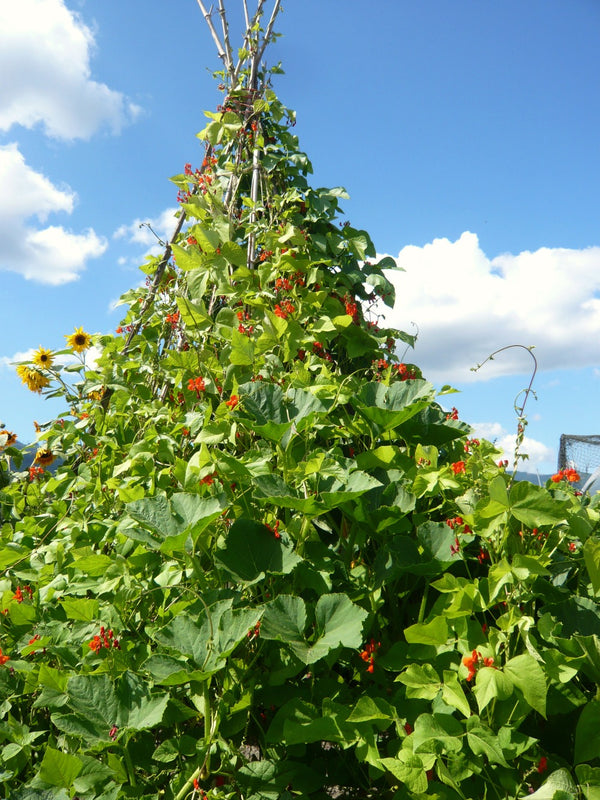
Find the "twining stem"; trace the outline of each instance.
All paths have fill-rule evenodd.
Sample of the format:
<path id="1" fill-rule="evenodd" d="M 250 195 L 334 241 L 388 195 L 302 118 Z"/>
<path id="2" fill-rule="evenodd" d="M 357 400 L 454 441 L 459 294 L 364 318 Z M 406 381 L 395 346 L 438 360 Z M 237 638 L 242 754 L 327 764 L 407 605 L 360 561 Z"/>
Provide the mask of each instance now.
<path id="1" fill-rule="evenodd" d="M 513 467 L 513 473 L 510 480 L 509 485 L 513 482 L 516 474 L 519 459 L 521 456 L 520 449 L 524 439 L 525 429 L 527 422 L 525 415 L 525 408 L 530 394 L 536 395 L 532 388 L 538 367 L 538 363 L 533 351 L 533 346 L 527 346 L 520 344 L 513 344 L 502 347 L 492 353 L 481 363 L 470 370 L 475 372 L 498 354 L 509 349 L 516 348 L 520 348 L 526 350 L 533 360 L 534 366 L 528 386 L 518 394 L 514 401 L 514 409 L 517 416 L 517 435 L 515 441 L 515 445 Z M 517 401 L 523 395 L 522 403 L 518 406 Z"/>

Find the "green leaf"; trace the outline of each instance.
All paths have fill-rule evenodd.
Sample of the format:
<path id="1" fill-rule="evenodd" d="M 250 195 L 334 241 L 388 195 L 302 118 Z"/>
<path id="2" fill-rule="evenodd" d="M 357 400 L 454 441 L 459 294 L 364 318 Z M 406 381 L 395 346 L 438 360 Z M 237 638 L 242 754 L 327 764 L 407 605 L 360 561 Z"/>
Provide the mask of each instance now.
<path id="1" fill-rule="evenodd" d="M 593 590 L 596 595 L 600 594 L 600 539 L 591 537 L 585 543 L 583 549 L 584 560 L 592 585 Z"/>
<path id="2" fill-rule="evenodd" d="M 504 667 L 504 673 L 521 692 L 527 703 L 546 719 L 546 702 L 547 690 L 544 670 L 538 661 L 528 654 L 522 654 L 509 660 Z"/>
<path id="3" fill-rule="evenodd" d="M 521 800 L 574 800 L 577 796 L 577 788 L 568 770 L 563 768 L 551 773 L 538 790 L 531 794 L 527 794 L 522 796 Z"/>
<path id="4" fill-rule="evenodd" d="M 38 777 L 44 782 L 53 786 L 68 788 L 72 786 L 74 780 L 82 769 L 82 762 L 75 756 L 47 747 L 42 760 L 38 774 Z"/>
<path id="5" fill-rule="evenodd" d="M 352 603 L 346 595 L 333 593 L 321 597 L 317 603 L 315 616 L 316 620 L 315 640 L 312 644 L 306 640 L 304 633 L 306 625 L 306 610 L 304 602 L 301 598 L 288 595 L 281 595 L 269 603 L 261 622 L 261 638 L 281 641 L 289 647 L 297 658 L 306 664 L 314 663 L 329 654 L 330 651 L 340 646 L 358 649 L 362 640 L 362 625 L 367 615 L 366 611 Z"/>
<path id="6" fill-rule="evenodd" d="M 184 248 L 174 243 L 172 246 L 173 255 L 179 269 L 183 271 L 188 271 L 199 267 L 202 261 L 202 257 L 199 251 L 191 248 L 189 249 Z"/>
<path id="7" fill-rule="evenodd" d="M 460 683 L 456 672 L 448 670 L 443 670 L 443 677 L 442 698 L 445 703 L 461 712 L 467 719 L 471 714 L 471 709 L 463 689 Z"/>
<path id="8" fill-rule="evenodd" d="M 584 708 L 577 723 L 575 734 L 575 763 L 591 761 L 599 757 L 600 751 L 600 700 L 591 700 Z"/>
<path id="9" fill-rule="evenodd" d="M 586 800 L 600 800 L 600 767 L 593 768 L 586 764 L 580 764 L 574 769 L 582 792 Z"/>
<path id="10" fill-rule="evenodd" d="M 266 575 L 279 574 L 289 574 L 302 559 L 291 550 L 291 545 L 282 538 L 278 539 L 263 524 L 247 519 L 239 519 L 230 527 L 225 540 L 225 544 L 215 555 L 215 560 L 239 580 L 251 584 L 263 579 Z"/>
<path id="11" fill-rule="evenodd" d="M 407 686 L 406 697 L 410 699 L 418 699 L 433 700 L 439 692 L 441 687 L 441 682 L 435 669 L 429 664 L 420 665 L 412 662 L 404 672 L 399 675 L 396 680 Z"/>
<path id="12" fill-rule="evenodd" d="M 427 791 L 428 781 L 426 771 L 422 760 L 420 756 L 400 751 L 396 758 L 384 758 L 380 759 L 380 764 L 387 770 L 392 773 L 397 780 L 406 785 L 410 792 L 419 793 L 424 793 Z"/>
<path id="13" fill-rule="evenodd" d="M 475 756 L 483 755 L 486 756 L 490 763 L 494 763 L 499 764 L 505 767 L 509 766 L 505 758 L 498 738 L 491 729 L 483 725 L 478 716 L 472 716 L 467 721 L 467 740 L 470 748 Z"/>
<path id="14" fill-rule="evenodd" d="M 365 610 L 351 602 L 346 594 L 332 593 L 320 597 L 316 607 L 316 631 L 317 639 L 308 652 L 308 663 L 313 663 L 325 656 L 333 649 L 339 647 L 358 648 L 362 641 L 362 626 L 368 614 Z"/>
<path id="15" fill-rule="evenodd" d="M 180 613 L 164 626 L 153 633 L 153 638 L 162 645 L 178 653 L 190 657 L 203 673 L 209 674 L 217 671 L 225 666 L 227 658 L 240 643 L 246 639 L 248 631 L 255 626 L 260 618 L 261 611 L 255 608 L 232 609 L 232 600 L 221 600 L 203 608 L 193 619 L 188 613 Z"/>
<path id="16" fill-rule="evenodd" d="M 426 752 L 439 754 L 453 752 L 459 752 L 462 748 L 463 727 L 456 719 L 445 714 L 421 714 L 416 720 L 413 735 L 413 746 L 414 752 Z"/>
<path id="17" fill-rule="evenodd" d="M 437 646 L 445 644 L 448 639 L 448 625 L 445 617 L 437 616 L 428 623 L 417 623 L 405 628 L 404 633 L 406 640 L 409 644 L 424 644 Z"/>
<path id="18" fill-rule="evenodd" d="M 526 481 L 518 481 L 512 487 L 509 493 L 510 510 L 512 515 L 523 524 L 532 527 L 549 524 L 555 524 L 565 519 L 568 505 L 566 501 L 556 500 L 545 488 Z"/>
<path id="19" fill-rule="evenodd" d="M 476 678 L 476 684 L 473 689 L 480 715 L 489 703 L 496 699 L 500 700 L 504 700 L 511 696 L 513 692 L 513 686 L 511 680 L 500 670 L 489 667 L 483 667 L 478 670 Z"/>
<path id="20" fill-rule="evenodd" d="M 394 428 L 412 417 L 427 406 L 433 398 L 433 386 L 424 380 L 413 380 L 393 383 L 390 387 L 380 383 L 368 383 L 360 391 L 357 398 L 360 402 L 357 406 L 357 411 L 384 431 Z"/>
<path id="21" fill-rule="evenodd" d="M 347 719 L 350 723 L 377 722 L 387 722 L 395 719 L 397 715 L 394 708 L 387 701 L 382 698 L 363 695 L 355 705 Z"/>
<path id="22" fill-rule="evenodd" d="M 67 616 L 70 619 L 90 622 L 98 619 L 98 611 L 99 605 L 97 600 L 89 598 L 79 598 L 65 598 L 59 601 L 64 609 Z"/>

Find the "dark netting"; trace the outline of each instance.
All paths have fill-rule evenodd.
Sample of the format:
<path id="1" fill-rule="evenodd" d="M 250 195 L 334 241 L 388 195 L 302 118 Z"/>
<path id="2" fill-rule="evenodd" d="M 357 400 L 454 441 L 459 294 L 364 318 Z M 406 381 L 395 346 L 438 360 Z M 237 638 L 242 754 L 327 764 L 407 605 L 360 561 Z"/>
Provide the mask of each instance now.
<path id="1" fill-rule="evenodd" d="M 600 483 L 600 435 L 572 435 L 562 434 L 560 440 L 558 463 L 558 469 L 575 468 L 581 477 L 580 485 L 586 488 L 588 482 L 598 490 Z"/>

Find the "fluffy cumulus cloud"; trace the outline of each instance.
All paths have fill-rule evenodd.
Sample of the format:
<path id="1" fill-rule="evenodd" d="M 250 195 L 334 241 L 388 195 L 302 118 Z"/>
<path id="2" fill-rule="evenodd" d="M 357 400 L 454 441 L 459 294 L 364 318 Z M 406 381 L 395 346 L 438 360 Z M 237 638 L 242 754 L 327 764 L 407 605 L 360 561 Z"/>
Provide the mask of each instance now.
<path id="1" fill-rule="evenodd" d="M 29 128 L 41 124 L 49 136 L 69 140 L 79 138 L 87 139 L 104 124 L 116 131 L 138 114 L 140 109 L 129 101 L 124 95 L 91 78 L 90 59 L 94 44 L 93 33 L 73 11 L 67 8 L 62 0 L 20 0 L 0 3 L 0 130 L 8 131 L 14 124 Z"/>
<path id="2" fill-rule="evenodd" d="M 490 258 L 481 250 L 476 233 L 464 232 L 458 240 L 436 239 L 422 247 L 405 246 L 396 258 L 397 264 L 406 272 L 390 271 L 388 276 L 396 286 L 397 299 L 395 309 L 384 311 L 388 325 L 413 332 L 412 323 L 417 325 L 419 333 L 415 351 L 409 357 L 421 366 L 429 379 L 446 383 L 456 383 L 489 378 L 502 374 L 528 372 L 531 368 L 530 358 L 524 350 L 514 349 L 503 352 L 476 373 L 470 371 L 495 350 L 511 344 L 534 345 L 540 369 L 596 366 L 600 359 L 600 246 L 583 249 L 547 248 Z"/>
<path id="3" fill-rule="evenodd" d="M 472 424 L 474 436 L 487 439 L 495 444 L 502 452 L 498 459 L 507 459 L 511 468 L 513 463 L 516 439 L 516 434 L 508 433 L 501 424 L 496 422 L 492 423 L 481 422 Z M 533 472 L 539 465 L 544 469 L 548 469 L 548 465 L 556 463 L 556 452 L 538 440 L 525 436 L 521 445 L 520 452 L 528 455 L 528 459 L 519 463 L 519 469 L 528 472 Z"/>
<path id="4" fill-rule="evenodd" d="M 114 239 L 125 239 L 128 243 L 146 248 L 147 253 L 157 254 L 162 248 L 162 243 L 169 241 L 173 234 L 177 224 L 176 216 L 177 208 L 173 207 L 166 209 L 155 218 L 135 219 L 133 223 L 121 226 L 114 232 Z"/>
<path id="5" fill-rule="evenodd" d="M 69 189 L 57 187 L 45 176 L 31 168 L 26 162 L 15 143 L 0 147 L 0 236 L 3 244 L 0 253 L 0 270 L 17 272 L 27 279 L 35 280 L 45 284 L 58 285 L 77 279 L 89 259 L 102 255 L 108 244 L 92 230 L 74 233 L 54 224 L 44 226 L 49 214 L 58 212 L 71 213 L 77 196 Z"/>

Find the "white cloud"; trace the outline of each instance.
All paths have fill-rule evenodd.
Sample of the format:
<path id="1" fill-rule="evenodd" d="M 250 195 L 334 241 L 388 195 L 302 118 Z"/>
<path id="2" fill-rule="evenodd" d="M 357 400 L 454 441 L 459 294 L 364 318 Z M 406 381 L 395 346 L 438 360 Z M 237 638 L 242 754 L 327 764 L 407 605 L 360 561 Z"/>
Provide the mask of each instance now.
<path id="1" fill-rule="evenodd" d="M 72 10 L 68 9 L 62 0 L 20 0 L 0 3 L 0 130 L 8 131 L 14 124 L 29 128 L 42 124 L 47 134 L 53 137 L 69 140 L 78 138 L 87 139 L 105 124 L 117 133 L 123 124 L 136 117 L 141 111 L 122 94 L 91 78 L 90 58 L 94 45 L 93 33 Z"/>
<path id="2" fill-rule="evenodd" d="M 491 259 L 479 247 L 478 236 L 466 231 L 456 242 L 438 238 L 422 247 L 405 246 L 395 260 L 406 272 L 389 271 L 387 275 L 395 283 L 397 299 L 394 310 L 385 309 L 387 324 L 410 332 L 412 320 L 418 325 L 419 335 L 414 353 L 406 356 L 419 364 L 428 378 L 445 383 L 488 379 L 497 375 L 530 372 L 534 363 L 521 348 L 504 351 L 476 373 L 469 371 L 495 350 L 511 344 L 534 345 L 540 369 L 553 369 L 592 366 L 600 363 L 600 300 L 595 295 L 600 293 L 600 246 L 577 250 L 562 248 L 541 248 L 534 252 L 525 251 L 516 255 L 504 254 Z"/>
<path id="3" fill-rule="evenodd" d="M 0 237 L 2 244 L 0 255 L 0 270 L 17 272 L 27 279 L 51 285 L 60 285 L 77 279 L 89 259 L 100 256 L 107 249 L 107 242 L 90 229 L 78 234 L 66 230 L 61 226 L 51 225 L 44 227 L 32 223 L 32 219 L 37 218 L 38 223 L 44 223 L 50 213 L 59 212 L 72 213 L 76 197 L 69 187 L 58 188 L 50 180 L 27 165 L 15 143 L 0 147 L 0 183 L 2 190 L 0 197 Z"/>
<path id="4" fill-rule="evenodd" d="M 129 243 L 142 245 L 147 248 L 149 253 L 157 253 L 163 248 L 157 237 L 164 243 L 171 239 L 177 224 L 175 216 L 178 210 L 177 206 L 164 209 L 156 218 L 135 219 L 133 223 L 120 226 L 112 236 L 117 239 L 126 239 Z"/>
<path id="5" fill-rule="evenodd" d="M 0 366 L 4 368 L 14 369 L 14 364 L 20 362 L 27 362 L 31 360 L 35 351 L 34 347 L 24 351 L 20 351 L 11 356 L 0 356 Z"/>
<path id="6" fill-rule="evenodd" d="M 472 424 L 474 438 L 484 438 L 494 443 L 502 453 L 497 460 L 508 460 L 511 469 L 514 459 L 516 434 L 509 434 L 501 424 L 496 422 L 480 422 Z M 543 465 L 544 470 L 548 468 L 548 463 L 554 464 L 556 460 L 556 452 L 536 439 L 525 436 L 519 451 L 529 456 L 527 460 L 519 462 L 519 469 L 526 472 L 534 471 L 538 465 Z"/>

